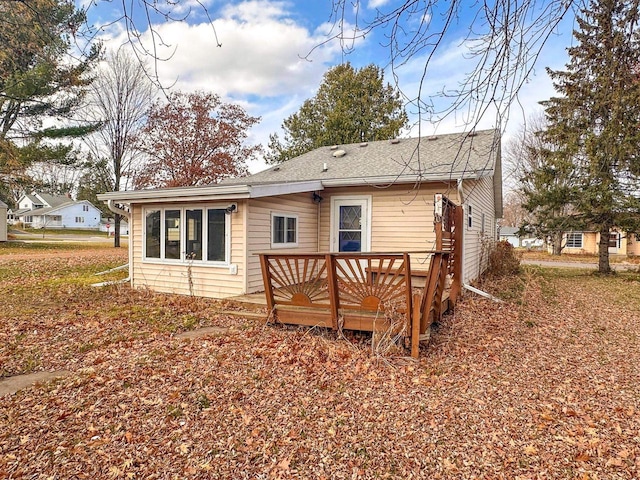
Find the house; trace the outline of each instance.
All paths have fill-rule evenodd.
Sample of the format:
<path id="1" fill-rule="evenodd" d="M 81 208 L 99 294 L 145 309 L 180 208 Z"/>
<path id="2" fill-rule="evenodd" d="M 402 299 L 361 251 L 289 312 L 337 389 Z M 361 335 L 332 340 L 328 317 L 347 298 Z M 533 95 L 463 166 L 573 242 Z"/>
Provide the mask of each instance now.
<path id="1" fill-rule="evenodd" d="M 599 251 L 600 233 L 595 231 L 574 231 L 563 234 L 563 253 L 576 254 L 588 254 L 597 255 Z M 616 255 L 627 255 L 629 256 L 640 255 L 640 239 L 634 234 L 629 234 L 625 232 L 611 231 L 609 235 L 609 254 Z"/>
<path id="2" fill-rule="evenodd" d="M 115 213 L 126 213 L 115 204 L 128 206 L 130 233 L 129 252 L 130 280 L 133 287 L 145 287 L 162 292 L 221 298 L 262 291 L 264 287 L 258 253 L 273 252 L 290 254 L 320 252 L 411 252 L 433 250 L 435 246 L 434 222 L 443 199 L 464 206 L 463 255 L 462 275 L 465 282 L 477 278 L 486 260 L 486 244 L 496 238 L 496 220 L 502 213 L 500 134 L 495 129 L 470 133 L 353 144 L 319 148 L 249 177 L 232 179 L 210 186 L 157 189 L 105 193 L 99 196 Z"/>
<path id="3" fill-rule="evenodd" d="M 505 227 L 499 227 L 499 241 L 506 241 L 516 248 L 521 247 L 521 243 L 519 233 L 519 228 L 515 227 Z"/>
<path id="4" fill-rule="evenodd" d="M 7 218 L 8 206 L 4 202 L 0 200 L 0 242 L 4 242 L 7 241 L 7 229 L 8 231 L 7 222 Z"/>
<path id="5" fill-rule="evenodd" d="M 13 219 L 22 222 L 26 227 L 39 228 L 63 228 L 86 229 L 97 229 L 100 224 L 101 211 L 87 200 L 75 201 L 64 195 L 52 195 L 44 193 L 32 192 L 21 197 L 18 202 L 18 210 L 11 212 Z"/>

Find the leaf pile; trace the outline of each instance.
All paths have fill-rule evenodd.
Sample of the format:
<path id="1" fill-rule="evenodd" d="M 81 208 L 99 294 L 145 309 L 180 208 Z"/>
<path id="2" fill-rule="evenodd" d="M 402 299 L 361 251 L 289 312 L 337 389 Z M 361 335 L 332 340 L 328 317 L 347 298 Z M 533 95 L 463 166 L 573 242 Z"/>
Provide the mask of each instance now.
<path id="1" fill-rule="evenodd" d="M 638 278 L 630 275 L 607 278 L 557 270 L 547 278 L 528 277 L 519 300 L 498 304 L 469 295 L 439 327 L 417 364 L 402 358 L 379 358 L 354 343 L 322 331 L 265 326 L 257 321 L 230 319 L 196 310 L 199 324 L 236 325 L 228 334 L 181 341 L 161 328 L 163 323 L 180 327 L 184 313 L 200 306 L 195 300 L 119 290 L 123 311 L 143 310 L 150 318 L 127 321 L 126 315 L 107 317 L 99 296 L 113 297 L 114 291 L 80 289 L 85 305 L 78 316 L 52 317 L 50 338 L 70 337 L 45 348 L 41 360 L 74 371 L 69 377 L 0 398 L 0 477 L 7 478 L 444 478 L 504 478 L 631 479 L 640 477 L 640 330 Z M 12 334 L 29 331 L 44 316 L 36 309 L 14 312 Z M 117 333 L 120 337 L 65 360 L 64 353 L 82 338 L 106 338 Z M 66 294 L 72 274 L 50 291 L 52 298 L 69 302 Z M 53 268 L 42 268 L 43 280 L 57 275 Z M 92 321 L 111 332 L 103 336 Z"/>

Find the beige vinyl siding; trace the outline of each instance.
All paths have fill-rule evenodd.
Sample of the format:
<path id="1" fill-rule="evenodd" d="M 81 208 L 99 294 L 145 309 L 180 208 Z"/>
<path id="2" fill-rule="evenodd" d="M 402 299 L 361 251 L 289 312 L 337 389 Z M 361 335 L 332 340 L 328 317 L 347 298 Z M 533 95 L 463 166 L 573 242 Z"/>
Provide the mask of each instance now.
<path id="1" fill-rule="evenodd" d="M 317 225 L 318 205 L 312 201 L 312 192 L 249 200 L 247 215 L 247 292 L 250 293 L 264 290 L 261 268 L 258 253 L 270 252 L 277 253 L 316 253 L 318 249 L 318 232 Z M 272 213 L 287 214 L 297 216 L 298 242 L 296 247 L 272 248 L 271 241 L 271 219 Z"/>
<path id="2" fill-rule="evenodd" d="M 405 185 L 395 185 L 384 188 L 365 187 L 351 188 L 337 188 L 325 189 L 322 193 L 323 199 L 321 206 L 320 251 L 330 251 L 331 198 L 338 196 L 343 197 L 351 195 L 358 196 L 371 195 L 371 252 L 389 252 L 422 251 L 435 249 L 434 210 L 434 194 L 442 193 L 457 203 L 457 192 L 447 183 L 430 183 L 416 187 Z M 412 268 L 423 269 L 429 268 L 422 257 L 415 255 L 412 259 Z"/>
<path id="3" fill-rule="evenodd" d="M 230 263 L 237 266 L 237 274 L 230 273 L 230 266 L 198 265 L 195 261 L 190 269 L 187 263 L 174 264 L 160 261 L 143 261 L 143 237 L 144 223 L 142 215 L 143 205 L 132 205 L 131 237 L 133 261 L 132 278 L 132 286 L 137 288 L 146 287 L 158 292 L 200 296 L 214 298 L 223 298 L 231 296 L 245 294 L 245 262 L 246 256 L 244 218 L 243 212 L 246 208 L 246 201 L 234 201 L 238 206 L 238 211 L 231 214 Z M 145 204 L 144 208 L 181 208 L 185 206 L 197 208 L 216 207 L 225 207 L 229 202 L 222 204 L 209 203 L 169 204 Z M 192 279 L 192 292 L 189 286 L 189 274 Z"/>
<path id="4" fill-rule="evenodd" d="M 468 283 L 478 278 L 486 268 L 489 248 L 496 238 L 496 225 L 493 177 L 485 177 L 478 180 L 463 181 L 464 209 L 464 247 L 463 256 L 464 260 L 463 277 L 463 282 Z M 472 208 L 472 228 L 468 227 L 468 208 L 470 204 Z M 485 220 L 484 231 L 482 229 L 482 216 Z"/>

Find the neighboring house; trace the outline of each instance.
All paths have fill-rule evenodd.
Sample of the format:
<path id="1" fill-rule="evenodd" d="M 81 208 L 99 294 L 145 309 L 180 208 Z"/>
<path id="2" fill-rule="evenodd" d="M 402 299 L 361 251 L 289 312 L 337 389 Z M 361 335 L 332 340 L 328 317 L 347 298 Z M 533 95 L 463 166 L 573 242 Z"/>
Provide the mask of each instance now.
<path id="1" fill-rule="evenodd" d="M 569 232 L 563 235 L 563 244 L 564 246 L 563 253 L 580 254 L 599 254 L 600 233 L 593 231 L 578 231 L 576 232 Z M 629 256 L 640 255 L 640 241 L 635 234 L 628 234 L 625 232 L 618 232 L 612 231 L 609 235 L 609 253 L 615 255 L 627 255 Z"/>
<path id="2" fill-rule="evenodd" d="M 8 206 L 4 202 L 0 200 L 0 242 L 4 242 L 7 241 L 7 229 L 8 231 L 7 223 L 8 214 L 7 216 Z"/>
<path id="3" fill-rule="evenodd" d="M 506 241 L 510 243 L 513 247 L 517 248 L 522 246 L 520 240 L 518 233 L 520 228 L 514 227 L 508 227 L 504 226 L 499 228 L 499 241 Z"/>
<path id="4" fill-rule="evenodd" d="M 75 201 L 67 196 L 61 195 L 57 196 L 34 192 L 21 197 L 18 203 L 18 210 L 12 212 L 13 217 L 27 227 L 38 228 L 63 228 L 86 229 L 97 229 L 100 224 L 100 210 L 86 200 Z"/>
<path id="5" fill-rule="evenodd" d="M 211 186 L 112 192 L 97 196 L 115 210 L 114 204 L 128 205 L 130 232 L 129 253 L 131 285 L 135 287 L 147 287 L 157 291 L 221 298 L 264 290 L 258 253 L 274 252 L 291 254 L 317 252 L 413 252 L 435 249 L 434 216 L 434 196 L 441 193 L 454 203 L 464 205 L 463 281 L 467 282 L 477 277 L 486 258 L 487 239 L 496 240 L 496 218 L 502 214 L 500 135 L 495 129 L 467 134 L 455 134 L 319 148 L 249 177 L 233 179 Z M 413 267 L 427 269 L 428 265 L 420 264 Z"/>

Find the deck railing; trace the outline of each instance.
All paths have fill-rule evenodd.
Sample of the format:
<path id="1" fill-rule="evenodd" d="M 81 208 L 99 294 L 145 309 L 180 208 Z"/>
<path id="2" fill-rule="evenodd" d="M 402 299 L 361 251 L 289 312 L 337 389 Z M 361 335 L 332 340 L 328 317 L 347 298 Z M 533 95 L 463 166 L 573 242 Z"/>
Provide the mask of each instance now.
<path id="1" fill-rule="evenodd" d="M 342 329 L 369 331 L 390 331 L 405 338 L 406 344 L 411 345 L 412 355 L 417 356 L 420 337 L 425 334 L 431 322 L 440 318 L 449 257 L 449 252 L 431 251 L 432 252 L 393 253 L 264 254 L 260 255 L 268 308 L 277 320 L 283 323 L 327 327 L 335 330 Z M 430 256 L 430 267 L 426 274 L 421 273 L 426 279 L 423 289 L 415 289 L 412 285 L 411 255 Z"/>

